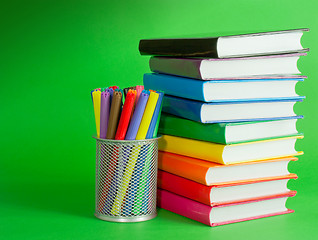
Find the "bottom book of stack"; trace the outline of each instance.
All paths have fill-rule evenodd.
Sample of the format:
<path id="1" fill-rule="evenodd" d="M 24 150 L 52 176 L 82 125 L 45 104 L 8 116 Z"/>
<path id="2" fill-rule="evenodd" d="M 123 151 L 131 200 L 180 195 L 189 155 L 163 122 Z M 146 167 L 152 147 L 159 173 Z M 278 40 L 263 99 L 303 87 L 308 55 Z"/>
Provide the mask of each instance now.
<path id="1" fill-rule="evenodd" d="M 229 203 L 224 205 L 220 205 L 212 207 L 181 196 L 164 190 L 158 189 L 158 206 L 162 208 L 180 215 L 184 216 L 211 226 L 215 226 L 239 222 L 261 218 L 284 214 L 293 212 L 293 210 L 287 209 L 285 205 L 287 198 L 295 195 L 296 194 L 292 191 L 285 194 L 267 199 L 262 199 L 233 204 Z"/>
<path id="2" fill-rule="evenodd" d="M 287 209 L 285 205 L 288 198 L 295 196 L 296 191 L 292 191 L 287 188 L 287 184 L 290 179 L 296 179 L 297 175 L 289 173 L 287 166 L 289 162 L 297 160 L 295 157 L 288 157 L 257 162 L 252 162 L 244 164 L 226 165 L 222 165 L 176 154 L 164 152 L 159 152 L 158 191 L 158 206 L 162 208 L 211 226 L 215 226 L 261 218 L 289 213 L 293 212 L 293 210 Z"/>

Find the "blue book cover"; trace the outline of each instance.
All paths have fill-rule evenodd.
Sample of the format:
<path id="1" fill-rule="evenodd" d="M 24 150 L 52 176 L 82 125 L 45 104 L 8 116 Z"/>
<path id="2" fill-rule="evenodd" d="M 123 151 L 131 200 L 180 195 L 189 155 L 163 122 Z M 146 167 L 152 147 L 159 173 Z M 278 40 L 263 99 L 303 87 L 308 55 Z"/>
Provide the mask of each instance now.
<path id="1" fill-rule="evenodd" d="M 164 74 L 150 73 L 145 74 L 143 79 L 145 88 L 150 89 L 159 90 L 164 92 L 169 95 L 205 102 L 215 102 L 257 100 L 269 100 L 273 98 L 286 99 L 293 97 L 298 97 L 295 91 L 295 85 L 299 82 L 304 80 L 305 76 L 287 76 L 265 77 L 242 79 L 229 79 L 225 80 L 221 79 L 209 81 L 204 81 L 195 79 Z"/>

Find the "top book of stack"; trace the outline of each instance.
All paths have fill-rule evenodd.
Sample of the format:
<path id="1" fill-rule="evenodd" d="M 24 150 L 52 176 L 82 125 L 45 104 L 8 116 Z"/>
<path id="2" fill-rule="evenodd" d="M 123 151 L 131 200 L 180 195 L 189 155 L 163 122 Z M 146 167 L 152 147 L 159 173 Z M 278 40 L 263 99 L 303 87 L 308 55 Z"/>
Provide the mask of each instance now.
<path id="1" fill-rule="evenodd" d="M 141 55 L 180 57 L 195 57 L 218 58 L 226 58 L 239 57 L 268 55 L 290 53 L 296 53 L 305 52 L 309 50 L 303 48 L 300 41 L 304 31 L 310 31 L 306 28 L 299 29 L 248 34 L 225 36 L 206 38 L 192 38 L 158 39 L 141 39 L 139 45 L 139 50 Z"/>

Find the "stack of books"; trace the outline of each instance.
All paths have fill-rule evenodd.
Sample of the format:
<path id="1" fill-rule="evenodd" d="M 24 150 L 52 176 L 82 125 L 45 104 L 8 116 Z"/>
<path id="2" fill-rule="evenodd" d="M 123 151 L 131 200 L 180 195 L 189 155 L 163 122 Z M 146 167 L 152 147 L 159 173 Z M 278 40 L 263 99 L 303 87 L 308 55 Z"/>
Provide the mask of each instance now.
<path id="1" fill-rule="evenodd" d="M 159 145 L 158 206 L 165 209 L 211 226 L 214 226 L 289 213 L 294 211 L 285 207 L 286 200 L 297 193 L 287 188 L 287 182 L 291 179 L 296 179 L 297 175 L 288 172 L 288 163 L 297 160 L 295 156 L 303 154 L 295 149 L 296 140 L 304 136 L 296 130 L 296 120 L 303 117 L 292 111 L 295 104 L 305 98 L 296 94 L 295 85 L 307 78 L 301 74 L 297 67 L 297 62 L 300 57 L 305 55 L 308 50 L 302 47 L 300 41 L 302 34 L 309 29 L 292 30 L 211 38 L 179 39 L 152 39 L 140 41 L 139 48 L 141 55 L 153 55 L 150 59 L 150 68 L 153 73 L 143 75 L 145 88 L 161 90 L 165 93 L 159 131 L 162 135 Z"/>

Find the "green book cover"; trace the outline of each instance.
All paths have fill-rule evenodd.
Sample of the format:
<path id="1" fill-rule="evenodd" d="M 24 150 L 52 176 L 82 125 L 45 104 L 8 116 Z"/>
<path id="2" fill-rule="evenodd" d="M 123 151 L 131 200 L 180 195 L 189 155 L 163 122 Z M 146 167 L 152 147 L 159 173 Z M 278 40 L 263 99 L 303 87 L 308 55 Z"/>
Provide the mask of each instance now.
<path id="1" fill-rule="evenodd" d="M 225 130 L 226 124 L 222 123 L 218 124 L 204 124 L 197 122 L 181 118 L 171 115 L 165 114 L 163 113 L 160 120 L 159 133 L 164 134 L 176 136 L 189 138 L 207 141 L 219 143 L 226 144 L 225 135 Z"/>
<path id="2" fill-rule="evenodd" d="M 158 133 L 163 134 L 177 136 L 182 137 L 211 142 L 223 144 L 234 144 L 246 142 L 250 142 L 258 140 L 263 140 L 272 139 L 280 137 L 286 137 L 288 136 L 303 135 L 295 130 L 295 132 L 290 132 L 286 134 L 277 135 L 269 137 L 258 137 L 253 139 L 249 139 L 237 141 L 232 141 L 226 138 L 226 128 L 229 126 L 233 126 L 250 125 L 254 123 L 269 122 L 269 121 L 248 122 L 230 123 L 225 123 L 205 124 L 198 122 L 186 119 L 163 113 L 161 117 Z M 278 119 L 274 121 L 279 121 Z"/>

